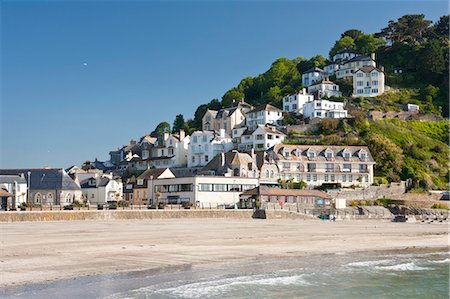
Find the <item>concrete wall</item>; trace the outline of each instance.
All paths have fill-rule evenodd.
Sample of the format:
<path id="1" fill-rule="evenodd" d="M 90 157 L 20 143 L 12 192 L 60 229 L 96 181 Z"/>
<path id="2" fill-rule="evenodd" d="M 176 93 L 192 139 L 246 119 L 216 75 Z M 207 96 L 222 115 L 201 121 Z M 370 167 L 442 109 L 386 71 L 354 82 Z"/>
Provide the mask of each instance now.
<path id="1" fill-rule="evenodd" d="M 404 194 L 406 190 L 405 181 L 400 183 L 392 183 L 388 185 L 372 186 L 365 188 L 347 189 L 336 192 L 330 192 L 330 195 L 334 198 L 345 199 L 349 201 L 356 200 L 374 200 L 385 197 L 390 198 Z"/>
<path id="2" fill-rule="evenodd" d="M 164 219 L 187 218 L 219 218 L 242 219 L 251 219 L 253 214 L 253 209 L 246 210 L 150 210 L 120 211 L 122 210 L 106 211 L 39 211 L 17 212 L 0 212 L 0 222 L 44 221 L 60 221 L 83 220 L 116 220 L 139 219 Z M 310 217 L 296 213 L 285 211 L 267 211 L 267 219 L 310 219 Z"/>

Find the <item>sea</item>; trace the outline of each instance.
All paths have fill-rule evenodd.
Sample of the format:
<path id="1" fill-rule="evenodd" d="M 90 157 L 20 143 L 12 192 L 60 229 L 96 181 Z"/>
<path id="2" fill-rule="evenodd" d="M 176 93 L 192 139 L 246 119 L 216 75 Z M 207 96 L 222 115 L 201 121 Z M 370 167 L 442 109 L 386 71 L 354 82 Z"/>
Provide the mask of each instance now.
<path id="1" fill-rule="evenodd" d="M 318 255 L 286 258 L 282 256 L 269 259 L 260 259 L 224 262 L 217 265 L 201 266 L 186 265 L 181 267 L 167 268 L 156 270 L 87 277 L 55 282 L 47 284 L 29 285 L 11 289 L 3 290 L 0 297 L 5 298 L 103 298 L 108 299 L 143 298 L 366 298 L 449 298 L 449 280 L 450 260 L 448 251 L 423 252 L 419 251 L 398 250 L 394 252 L 372 252 L 345 254 Z"/>

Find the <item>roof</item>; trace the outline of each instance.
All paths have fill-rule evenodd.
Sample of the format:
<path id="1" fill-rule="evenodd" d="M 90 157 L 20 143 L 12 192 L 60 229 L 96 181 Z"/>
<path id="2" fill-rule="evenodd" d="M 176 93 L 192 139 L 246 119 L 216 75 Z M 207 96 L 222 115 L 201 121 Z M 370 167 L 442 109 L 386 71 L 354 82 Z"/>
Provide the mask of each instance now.
<path id="1" fill-rule="evenodd" d="M 337 54 L 348 53 L 360 54 L 359 52 L 353 49 L 347 48 L 337 51 L 335 55 Z"/>
<path id="2" fill-rule="evenodd" d="M 8 192 L 5 188 L 0 188 L 0 197 L 8 197 L 12 196 L 12 194 Z"/>
<path id="3" fill-rule="evenodd" d="M 103 176 L 103 177 L 98 178 L 92 177 L 84 180 L 80 182 L 81 189 L 82 188 L 92 188 L 95 186 L 89 185 L 89 181 L 92 179 L 95 179 L 96 181 L 96 188 L 100 187 L 104 187 L 108 185 L 108 184 L 112 179 Z"/>
<path id="4" fill-rule="evenodd" d="M 375 67 L 371 66 L 364 66 L 355 71 L 358 72 L 356 71 L 361 71 L 365 73 L 369 73 L 373 71 L 374 70 L 378 70 L 376 71 L 382 72 L 381 70 Z"/>
<path id="5" fill-rule="evenodd" d="M 268 104 L 265 105 L 261 106 L 260 106 L 248 112 L 249 113 L 251 113 L 261 111 L 269 111 L 282 112 L 282 110 L 272 105 Z"/>
<path id="6" fill-rule="evenodd" d="M 141 174 L 137 179 L 151 179 L 152 175 L 153 177 L 153 179 L 157 179 L 167 170 L 171 170 L 167 168 L 155 168 L 153 169 L 148 169 Z"/>
<path id="7" fill-rule="evenodd" d="M 275 196 L 291 196 L 314 197 L 318 197 L 328 199 L 333 198 L 328 194 L 322 191 L 318 190 L 313 190 L 291 189 L 271 188 L 269 187 L 260 185 L 260 186 L 254 188 L 246 191 L 241 194 L 244 195 L 252 195 Z"/>
<path id="8" fill-rule="evenodd" d="M 330 150 L 333 152 L 333 161 L 345 163 L 346 162 L 364 162 L 374 164 L 374 160 L 367 146 L 344 146 L 322 145 L 293 145 L 277 144 L 272 149 L 275 155 L 273 159 L 284 160 L 310 161 L 307 155 L 307 153 L 311 151 L 316 153 L 316 157 L 311 161 L 322 162 L 328 161 L 325 155 L 325 151 Z M 367 153 L 367 158 L 362 161 L 359 157 L 359 153 L 363 150 Z M 350 159 L 344 159 L 344 151 L 350 153 Z M 287 158 L 283 155 L 284 151 L 289 153 L 289 157 Z"/>
<path id="9" fill-rule="evenodd" d="M 324 72 L 324 70 L 317 67 L 312 67 L 314 68 L 308 69 L 308 70 L 304 72 L 304 74 L 314 72 L 320 72 L 320 73 Z"/>
<path id="10" fill-rule="evenodd" d="M 345 62 L 345 64 L 352 62 L 359 61 L 365 61 L 370 60 L 375 61 L 372 58 L 367 56 L 361 56 L 363 55 L 354 57 L 351 59 Z"/>
<path id="11" fill-rule="evenodd" d="M 80 190 L 80 188 L 70 177 L 65 171 L 64 169 L 58 168 L 54 169 L 50 168 L 45 168 L 41 169 L 0 169 L 0 175 L 3 174 L 17 175 L 23 173 L 26 179 L 28 180 L 28 172 L 31 172 L 30 179 L 30 190 L 47 190 L 51 189 L 55 190 Z"/>
<path id="12" fill-rule="evenodd" d="M 25 184 L 27 183 L 25 177 L 26 176 L 14 175 L 0 175 L 0 184 L 10 184 L 16 182 L 19 184 Z"/>
<path id="13" fill-rule="evenodd" d="M 329 80 L 324 79 L 322 80 L 321 80 L 310 85 L 313 86 L 321 84 L 327 84 L 338 85 L 333 82 Z"/>
<path id="14" fill-rule="evenodd" d="M 267 125 L 258 125 L 258 130 L 259 128 L 263 130 L 267 133 L 273 134 L 277 134 L 285 136 L 285 134 L 280 131 L 274 126 L 270 126 L 266 124 Z"/>
<path id="15" fill-rule="evenodd" d="M 226 172 L 226 169 L 231 169 L 233 164 L 234 165 L 240 164 L 245 165 L 256 162 L 250 155 L 246 153 L 242 153 L 235 151 L 229 151 L 229 152 L 221 154 L 216 155 L 208 164 L 201 169 L 201 171 L 216 171 L 220 173 Z"/>

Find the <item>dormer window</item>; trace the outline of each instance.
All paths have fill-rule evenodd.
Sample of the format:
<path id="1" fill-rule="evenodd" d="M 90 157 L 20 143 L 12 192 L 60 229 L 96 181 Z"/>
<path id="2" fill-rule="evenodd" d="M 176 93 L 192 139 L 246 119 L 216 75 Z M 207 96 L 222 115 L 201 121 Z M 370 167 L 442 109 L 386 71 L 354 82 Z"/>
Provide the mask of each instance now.
<path id="1" fill-rule="evenodd" d="M 367 158 L 367 152 L 363 150 L 360 150 L 359 154 L 359 158 L 362 160 L 368 159 Z"/>
<path id="2" fill-rule="evenodd" d="M 144 180 L 142 179 L 138 179 L 137 182 L 138 185 L 143 185 L 144 184 Z"/>
<path id="3" fill-rule="evenodd" d="M 316 153 L 312 151 L 308 151 L 307 155 L 310 160 L 315 159 L 316 155 Z"/>
<path id="4" fill-rule="evenodd" d="M 332 160 L 333 158 L 333 151 L 329 150 L 328 149 L 325 153 L 325 155 L 327 160 Z"/>
<path id="5" fill-rule="evenodd" d="M 96 180 L 94 179 L 90 179 L 88 183 L 90 187 L 91 186 L 96 186 Z"/>
<path id="6" fill-rule="evenodd" d="M 344 150 L 343 152 L 343 156 L 345 160 L 349 160 L 351 156 L 351 154 L 348 150 Z"/>

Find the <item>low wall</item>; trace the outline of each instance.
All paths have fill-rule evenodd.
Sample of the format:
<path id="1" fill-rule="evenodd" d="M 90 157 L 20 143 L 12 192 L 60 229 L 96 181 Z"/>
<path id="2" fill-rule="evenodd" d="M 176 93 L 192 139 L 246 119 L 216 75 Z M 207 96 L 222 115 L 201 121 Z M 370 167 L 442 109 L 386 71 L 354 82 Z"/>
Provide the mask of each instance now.
<path id="1" fill-rule="evenodd" d="M 16 212 L 0 212 L 0 222 L 36 221 L 59 221 L 82 220 L 115 220 L 138 219 L 161 219 L 184 218 L 233 218 L 238 219 L 251 218 L 254 210 L 109 210 L 105 211 L 38 211 Z"/>
<path id="2" fill-rule="evenodd" d="M 334 198 L 345 199 L 349 201 L 358 200 L 375 200 L 379 198 L 391 198 L 395 196 L 400 196 L 406 192 L 406 186 L 404 181 L 400 183 L 392 183 L 388 185 L 370 186 L 366 188 L 346 189 L 336 192 L 330 192 L 329 194 Z"/>

